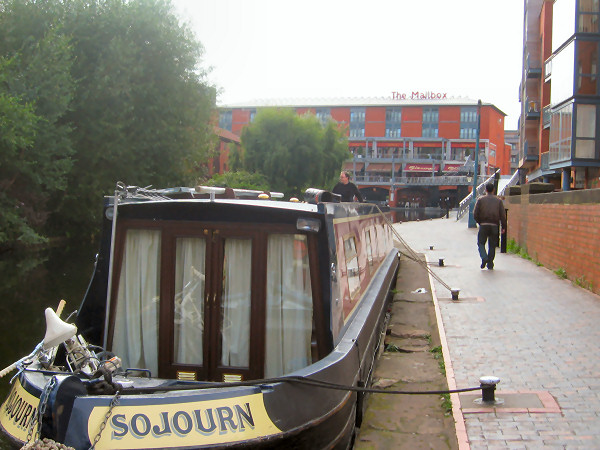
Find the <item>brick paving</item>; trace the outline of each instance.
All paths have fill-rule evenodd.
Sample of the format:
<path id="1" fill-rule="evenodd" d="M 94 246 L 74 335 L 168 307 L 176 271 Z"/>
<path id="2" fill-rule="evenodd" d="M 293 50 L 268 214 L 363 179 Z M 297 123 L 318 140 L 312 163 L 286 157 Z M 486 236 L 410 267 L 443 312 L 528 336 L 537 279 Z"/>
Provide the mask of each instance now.
<path id="1" fill-rule="evenodd" d="M 477 229 L 468 227 L 466 218 L 457 221 L 451 218 L 395 224 L 395 228 L 406 243 L 416 252 L 425 254 L 432 270 L 450 287 L 460 289 L 459 301 L 452 301 L 450 292 L 438 281 L 433 281 L 433 288 L 438 304 L 450 359 L 448 363 L 457 389 L 478 386 L 479 377 L 491 374 L 500 378 L 499 391 L 507 392 L 528 391 L 547 391 L 558 403 L 561 413 L 502 412 L 502 407 L 489 412 L 463 414 L 468 442 L 461 446 L 470 449 L 600 448 L 600 306 L 600 297 L 561 279 L 551 271 L 513 254 L 496 253 L 494 270 L 481 269 L 476 243 Z M 438 267 L 438 258 L 444 258 L 444 267 Z M 478 297 L 484 301 L 466 301 Z M 474 405 L 461 405 L 464 410 Z"/>

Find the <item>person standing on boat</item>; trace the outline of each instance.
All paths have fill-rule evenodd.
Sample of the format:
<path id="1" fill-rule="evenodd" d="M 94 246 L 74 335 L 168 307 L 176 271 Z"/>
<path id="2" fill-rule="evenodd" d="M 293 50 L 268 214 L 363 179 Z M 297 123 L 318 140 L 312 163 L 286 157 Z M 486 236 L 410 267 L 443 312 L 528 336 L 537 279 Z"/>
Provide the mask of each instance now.
<path id="1" fill-rule="evenodd" d="M 485 185 L 486 191 L 486 195 L 479 198 L 476 203 L 473 213 L 473 217 L 479 225 L 479 229 L 477 239 L 478 248 L 481 259 L 481 270 L 486 266 L 491 271 L 494 267 L 495 248 L 498 246 L 499 232 L 499 225 L 501 225 L 501 233 L 505 233 L 507 224 L 505 208 L 501 199 L 493 194 L 494 188 L 494 183 L 490 182 Z M 488 246 L 488 250 L 486 254 L 485 246 L 487 240 Z"/>
<path id="2" fill-rule="evenodd" d="M 341 202 L 350 202 L 354 201 L 355 196 L 360 203 L 364 201 L 362 196 L 356 185 L 350 181 L 350 176 L 349 172 L 343 171 L 340 174 L 340 181 L 335 186 L 332 191 L 335 194 L 341 195 Z"/>

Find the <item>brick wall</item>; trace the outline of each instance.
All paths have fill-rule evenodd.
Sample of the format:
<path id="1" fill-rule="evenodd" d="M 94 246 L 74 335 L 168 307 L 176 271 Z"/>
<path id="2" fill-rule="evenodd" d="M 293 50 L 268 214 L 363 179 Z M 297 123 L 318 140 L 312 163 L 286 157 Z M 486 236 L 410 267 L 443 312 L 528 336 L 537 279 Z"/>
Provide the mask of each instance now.
<path id="1" fill-rule="evenodd" d="M 532 258 L 551 270 L 564 269 L 570 281 L 580 280 L 582 284 L 597 294 L 600 294 L 600 190 L 583 190 L 577 191 L 508 196 L 505 201 L 505 206 L 508 210 L 508 240 L 512 239 L 527 251 Z"/>

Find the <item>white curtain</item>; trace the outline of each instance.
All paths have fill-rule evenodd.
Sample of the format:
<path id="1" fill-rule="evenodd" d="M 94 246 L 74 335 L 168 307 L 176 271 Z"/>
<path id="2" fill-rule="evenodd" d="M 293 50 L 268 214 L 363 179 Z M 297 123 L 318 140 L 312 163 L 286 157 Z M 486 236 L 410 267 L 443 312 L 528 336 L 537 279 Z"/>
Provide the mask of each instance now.
<path id="1" fill-rule="evenodd" d="M 222 319 L 221 325 L 222 347 L 222 365 L 232 367 L 249 367 L 250 317 L 251 295 L 252 240 L 248 239 L 226 239 L 224 249 L 223 282 L 223 293 L 221 301 Z"/>
<path id="2" fill-rule="evenodd" d="M 176 246 L 175 295 L 174 302 L 174 332 L 175 362 L 186 364 L 203 365 L 203 332 L 204 310 L 205 276 L 205 264 L 206 244 L 203 238 L 178 238 Z"/>
<path id="3" fill-rule="evenodd" d="M 149 230 L 131 230 L 127 232 L 117 297 L 115 324 L 112 351 L 121 358 L 125 368 L 146 368 L 156 375 L 158 371 L 158 341 L 160 253 L 160 232 Z"/>
<path id="4" fill-rule="evenodd" d="M 269 236 L 267 260 L 267 302 L 266 335 L 265 378 L 279 376 L 309 365 L 311 360 L 312 310 L 312 297 L 306 236 L 300 235 L 274 235 Z"/>

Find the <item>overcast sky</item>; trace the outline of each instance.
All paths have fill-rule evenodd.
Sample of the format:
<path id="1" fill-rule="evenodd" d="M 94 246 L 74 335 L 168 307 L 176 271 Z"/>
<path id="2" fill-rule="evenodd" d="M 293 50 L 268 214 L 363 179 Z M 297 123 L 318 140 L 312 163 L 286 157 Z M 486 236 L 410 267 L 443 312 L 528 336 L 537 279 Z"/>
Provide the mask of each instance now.
<path id="1" fill-rule="evenodd" d="M 182 0 L 172 0 L 181 18 L 189 23 L 205 49 L 203 68 L 212 67 L 208 80 L 219 88 L 218 104 L 237 103 L 256 99 L 366 97 L 392 98 L 392 92 L 409 93 L 414 91 L 444 93 L 449 97 L 465 97 L 491 103 L 507 114 L 505 129 L 516 129 L 520 110 L 518 99 L 522 59 L 524 0 Z"/>

